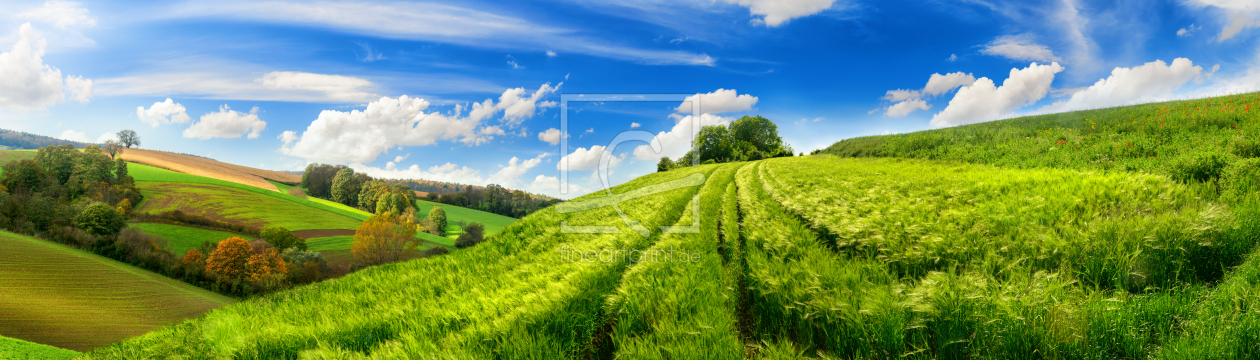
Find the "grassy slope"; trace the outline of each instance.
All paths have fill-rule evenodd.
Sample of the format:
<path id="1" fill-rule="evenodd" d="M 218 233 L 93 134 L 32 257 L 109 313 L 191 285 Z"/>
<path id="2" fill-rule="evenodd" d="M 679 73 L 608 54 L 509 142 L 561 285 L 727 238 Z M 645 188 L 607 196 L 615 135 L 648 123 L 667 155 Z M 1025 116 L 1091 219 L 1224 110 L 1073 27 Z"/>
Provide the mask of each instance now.
<path id="1" fill-rule="evenodd" d="M 362 217 L 365 219 L 371 216 L 372 214 L 356 208 L 328 200 L 308 196 L 306 199 L 312 202 L 348 212 Z M 268 180 L 274 185 L 283 193 L 287 195 L 287 190 L 294 186 Z"/>
<path id="2" fill-rule="evenodd" d="M 196 316 L 208 310 L 232 303 L 231 299 L 102 257 L 41 240 L 5 232 L 0 233 L 0 286 L 0 325 L 0 334 L 30 341 L 83 351 L 106 345 Z"/>
<path id="3" fill-rule="evenodd" d="M 416 200 L 418 214 L 426 216 L 433 207 L 440 206 L 446 212 L 448 223 L 446 230 L 448 237 L 456 237 L 463 232 L 458 226 L 458 221 L 475 222 L 482 223 L 485 227 L 486 234 L 494 234 L 516 221 L 517 219 L 492 213 L 434 202 L 426 200 Z"/>
<path id="4" fill-rule="evenodd" d="M 169 182 L 203 184 L 213 185 L 251 192 L 273 198 L 287 201 L 359 220 L 365 220 L 371 215 L 345 207 L 339 207 L 308 199 L 302 199 L 277 192 L 220 180 L 176 172 L 141 164 L 128 163 L 129 174 L 139 182 L 138 186 L 144 189 L 144 182 Z"/>
<path id="5" fill-rule="evenodd" d="M 62 360 L 72 358 L 81 354 L 71 350 L 63 349 L 51 346 L 0 336 L 0 360 Z"/>
<path id="6" fill-rule="evenodd" d="M 447 255 L 369 268 L 338 279 L 265 296 L 212 312 L 206 316 L 93 352 L 88 358 L 136 358 L 149 354 L 253 358 L 292 357 L 305 350 L 308 356 L 329 356 L 357 351 L 378 356 L 488 357 L 495 353 L 506 358 L 538 358 L 577 354 L 601 325 L 600 314 L 604 297 L 612 291 L 627 264 L 563 260 L 560 250 L 578 251 L 613 248 L 644 249 L 660 235 L 644 238 L 633 232 L 610 234 L 560 234 L 558 223 L 625 227 L 612 208 L 607 207 L 563 214 L 548 208 L 516 222 L 480 245 Z M 650 228 L 675 223 L 696 188 L 692 186 L 621 202 L 621 208 Z M 613 190 L 619 194 L 651 184 L 712 172 L 716 167 L 704 166 L 641 177 Z M 586 199 L 604 198 L 603 193 L 591 195 Z"/>
<path id="7" fill-rule="evenodd" d="M 261 196 L 257 193 L 226 187 L 206 184 L 147 181 L 138 184 L 145 199 L 136 211 L 152 213 L 180 210 L 187 213 L 257 226 L 282 226 L 292 230 L 329 229 L 356 229 L 361 221 L 357 219 L 312 207 L 305 204 L 278 197 Z"/>
<path id="8" fill-rule="evenodd" d="M 12 161 L 27 159 L 33 159 L 36 153 L 34 150 L 0 150 L 0 166 Z M 0 174 L 3 174 L 3 169 L 0 169 Z"/>
<path id="9" fill-rule="evenodd" d="M 234 236 L 249 239 L 249 236 L 228 232 L 173 225 L 156 223 L 132 223 L 128 225 L 140 229 L 144 232 L 149 234 L 158 235 L 166 239 L 171 251 L 178 257 L 183 255 L 190 249 L 197 248 L 204 242 L 208 242 L 215 243 L 221 240 Z"/>

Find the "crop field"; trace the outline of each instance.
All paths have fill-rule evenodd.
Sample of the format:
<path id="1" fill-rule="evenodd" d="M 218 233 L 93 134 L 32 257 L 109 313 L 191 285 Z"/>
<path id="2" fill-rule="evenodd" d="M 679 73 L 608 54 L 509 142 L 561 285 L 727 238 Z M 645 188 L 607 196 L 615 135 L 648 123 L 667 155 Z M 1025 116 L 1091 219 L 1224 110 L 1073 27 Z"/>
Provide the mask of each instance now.
<path id="1" fill-rule="evenodd" d="M 263 177 L 256 174 L 264 171 L 259 170 L 251 171 L 243 171 L 244 167 L 197 157 L 150 150 L 136 149 L 132 148 L 121 151 L 117 156 L 129 162 L 143 164 L 187 174 L 205 177 L 274 191 L 278 190 Z M 275 172 L 266 172 L 277 174 L 270 176 L 282 182 L 292 182 L 291 175 Z"/>
<path id="2" fill-rule="evenodd" d="M 156 213 L 176 210 L 209 218 L 261 227 L 267 225 L 282 226 L 292 230 L 329 229 L 356 229 L 361 221 L 357 219 L 307 206 L 281 197 L 260 196 L 256 193 L 233 188 L 207 184 L 163 182 L 145 182 L 139 186 L 145 199 L 136 210 L 141 212 Z"/>
<path id="3" fill-rule="evenodd" d="M 197 316 L 211 309 L 232 303 L 231 299 L 102 257 L 49 242 L 5 232 L 0 233 L 0 272 L 0 310 L 0 335 L 66 349 L 85 351 L 110 344 Z M 13 342 L 0 342 L 0 351 Z"/>
<path id="4" fill-rule="evenodd" d="M 323 205 L 333 209 L 344 211 L 346 213 L 360 216 L 365 219 L 371 216 L 371 214 L 362 210 L 329 200 L 312 197 L 307 197 L 306 200 L 316 204 Z M 272 181 L 270 182 L 277 187 L 279 191 L 287 196 L 287 190 L 294 186 L 278 182 Z"/>
<path id="5" fill-rule="evenodd" d="M 448 224 L 446 231 L 448 237 L 454 238 L 463 233 L 462 230 L 458 225 L 458 221 L 473 222 L 478 222 L 485 225 L 485 232 L 487 235 L 494 234 L 516 221 L 517 219 L 497 214 L 424 200 L 416 200 L 417 210 L 417 214 L 423 215 L 427 215 L 432 208 L 436 206 L 441 207 L 446 213 Z"/>
<path id="6" fill-rule="evenodd" d="M 63 349 L 51 346 L 0 336 L 0 360 L 59 360 L 70 359 L 81 354 L 75 351 Z"/>
<path id="7" fill-rule="evenodd" d="M 191 249 L 199 247 L 204 242 L 216 243 L 221 240 L 234 236 L 246 238 L 251 238 L 241 234 L 183 226 L 157 223 L 130 223 L 129 226 L 137 228 L 148 234 L 157 235 L 166 239 L 170 250 L 177 256 L 181 256 Z"/>
<path id="8" fill-rule="evenodd" d="M 313 208 L 360 220 L 365 220 L 369 218 L 370 214 L 338 204 L 315 198 L 303 199 L 278 192 L 216 179 L 182 173 L 142 164 L 129 163 L 128 169 L 130 174 L 137 182 L 137 186 L 143 189 L 152 184 L 147 182 L 168 182 L 215 185 L 253 193 L 276 199 L 293 202 Z"/>

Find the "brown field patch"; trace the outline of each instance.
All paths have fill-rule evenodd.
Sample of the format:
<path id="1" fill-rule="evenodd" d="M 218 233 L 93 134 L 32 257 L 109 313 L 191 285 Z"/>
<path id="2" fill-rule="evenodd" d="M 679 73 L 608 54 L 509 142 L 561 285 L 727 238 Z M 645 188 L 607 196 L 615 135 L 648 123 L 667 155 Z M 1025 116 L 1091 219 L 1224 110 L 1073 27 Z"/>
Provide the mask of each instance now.
<path id="1" fill-rule="evenodd" d="M 355 230 L 339 229 L 318 229 L 314 230 L 307 230 L 291 231 L 291 234 L 303 239 L 308 239 L 324 237 L 339 236 L 351 236 L 355 235 Z"/>
<path id="2" fill-rule="evenodd" d="M 183 173 L 217 179 L 261 188 L 275 191 L 279 191 L 268 179 L 282 183 L 295 184 L 300 183 L 301 176 L 266 170 L 257 169 L 198 157 L 151 150 L 135 149 L 126 149 L 119 153 L 119 157 L 125 160 Z"/>

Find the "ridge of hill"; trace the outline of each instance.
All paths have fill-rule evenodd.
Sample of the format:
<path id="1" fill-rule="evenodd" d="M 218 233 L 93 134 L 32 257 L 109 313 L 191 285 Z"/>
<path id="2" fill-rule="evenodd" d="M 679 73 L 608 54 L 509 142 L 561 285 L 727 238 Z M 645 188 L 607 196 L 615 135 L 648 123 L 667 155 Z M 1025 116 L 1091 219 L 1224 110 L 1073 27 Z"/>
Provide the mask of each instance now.
<path id="1" fill-rule="evenodd" d="M 38 149 L 46 146 L 59 145 L 72 145 L 77 148 L 83 148 L 90 144 L 67 140 L 59 139 L 47 136 L 5 129 L 0 129 L 0 150 L 27 149 Z"/>
<path id="2" fill-rule="evenodd" d="M 120 150 L 118 157 L 130 162 L 143 164 L 183 173 L 200 176 L 242 184 L 275 191 L 280 191 L 267 180 L 290 184 L 296 184 L 301 182 L 301 177 L 281 172 L 259 169 L 227 163 L 205 158 L 161 151 L 131 148 Z"/>

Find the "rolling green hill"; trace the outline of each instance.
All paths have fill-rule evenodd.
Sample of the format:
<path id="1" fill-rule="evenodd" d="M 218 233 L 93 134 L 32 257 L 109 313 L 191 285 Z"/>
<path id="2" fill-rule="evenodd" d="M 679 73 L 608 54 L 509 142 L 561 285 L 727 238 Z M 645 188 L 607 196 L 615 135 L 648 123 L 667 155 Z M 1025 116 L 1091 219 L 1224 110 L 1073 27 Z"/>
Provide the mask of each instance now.
<path id="1" fill-rule="evenodd" d="M 0 286 L 0 335 L 73 350 L 85 351 L 191 318 L 214 308 L 233 303 L 232 299 L 99 256 L 46 241 L 5 232 L 0 233 Z"/>
<path id="2" fill-rule="evenodd" d="M 178 257 L 184 255 L 189 249 L 198 248 L 204 241 L 213 243 L 235 236 L 248 239 L 252 237 L 229 232 L 210 230 L 184 226 L 156 223 L 130 223 L 129 226 L 137 228 L 148 234 L 157 235 L 166 239 L 171 252 Z"/>
<path id="3" fill-rule="evenodd" d="M 151 184 L 166 183 L 199 184 L 228 188 L 237 192 L 250 192 L 268 197 L 277 200 L 281 200 L 290 202 L 359 220 L 366 220 L 371 215 L 343 206 L 336 206 L 323 202 L 310 199 L 304 199 L 277 192 L 231 182 L 177 172 L 146 165 L 134 163 L 128 163 L 129 174 L 138 182 L 137 186 L 144 190 L 148 184 L 143 182 L 151 182 Z M 210 188 L 203 185 L 201 188 Z"/>
<path id="4" fill-rule="evenodd" d="M 1151 174 L 1060 169 L 1023 169 L 915 159 L 856 159 L 817 156 L 691 167 L 643 176 L 613 189 L 613 198 L 596 193 L 531 215 L 507 226 L 482 244 L 445 256 L 369 268 L 337 280 L 278 293 L 211 312 L 204 317 L 92 352 L 87 358 L 130 358 L 156 354 L 250 358 L 352 356 L 450 358 L 678 358 L 695 359 L 778 358 L 1246 358 L 1260 348 L 1248 339 L 1260 317 L 1226 304 L 1252 304 L 1253 285 L 1231 268 L 1260 269 L 1245 260 L 1259 239 L 1260 223 L 1242 208 L 1204 196 L 1208 188 Z M 562 230 L 562 224 L 618 229 L 608 234 Z M 663 191 L 669 182 L 694 178 L 692 186 Z M 635 223 L 627 224 L 608 206 L 615 202 Z M 692 226 L 694 230 L 662 232 L 660 226 Z M 189 334 L 218 334 L 192 341 Z M 651 231 L 645 238 L 634 229 Z"/>
<path id="5" fill-rule="evenodd" d="M 462 221 L 467 222 L 477 222 L 485 225 L 485 231 L 487 235 L 496 233 L 517 220 L 517 219 L 492 213 L 461 207 L 424 200 L 416 200 L 417 213 L 426 216 L 430 212 L 433 207 L 440 207 L 446 212 L 448 223 L 446 230 L 447 236 L 453 239 L 462 233 L 462 229 L 458 226 L 458 222 Z"/>

